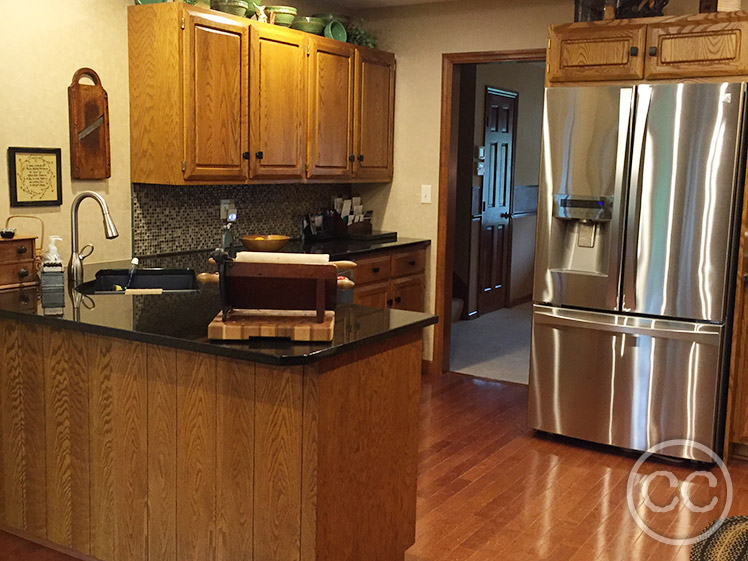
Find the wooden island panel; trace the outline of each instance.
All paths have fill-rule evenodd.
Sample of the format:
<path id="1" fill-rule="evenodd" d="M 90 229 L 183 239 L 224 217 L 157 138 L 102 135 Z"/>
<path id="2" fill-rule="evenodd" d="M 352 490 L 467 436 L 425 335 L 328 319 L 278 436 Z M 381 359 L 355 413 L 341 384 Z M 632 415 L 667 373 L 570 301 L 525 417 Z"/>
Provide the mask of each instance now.
<path id="1" fill-rule="evenodd" d="M 418 412 L 422 342 L 419 330 L 304 366 L 278 367 L 1 319 L 0 374 L 0 528 L 84 559 L 108 561 L 250 561 L 269 558 L 275 561 L 362 561 L 401 560 L 414 539 Z"/>

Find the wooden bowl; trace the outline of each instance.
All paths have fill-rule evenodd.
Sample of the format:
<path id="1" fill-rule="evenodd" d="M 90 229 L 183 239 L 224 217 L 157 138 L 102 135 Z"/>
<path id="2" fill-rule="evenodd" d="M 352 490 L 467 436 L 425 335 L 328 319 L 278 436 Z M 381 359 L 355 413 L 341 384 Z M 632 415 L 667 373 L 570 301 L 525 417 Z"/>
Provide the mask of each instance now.
<path id="1" fill-rule="evenodd" d="M 290 239 L 290 236 L 278 235 L 251 235 L 247 236 L 242 236 L 241 241 L 245 248 L 250 251 L 267 252 L 273 252 L 281 250 L 286 245 Z"/>

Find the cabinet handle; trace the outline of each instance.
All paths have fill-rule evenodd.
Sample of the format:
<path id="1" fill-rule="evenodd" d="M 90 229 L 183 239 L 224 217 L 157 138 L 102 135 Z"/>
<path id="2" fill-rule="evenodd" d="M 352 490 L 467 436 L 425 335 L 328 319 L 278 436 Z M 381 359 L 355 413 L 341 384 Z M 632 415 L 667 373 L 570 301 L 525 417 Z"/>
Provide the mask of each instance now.
<path id="1" fill-rule="evenodd" d="M 356 158 L 357 157 L 353 154 L 349 155 L 349 161 L 351 162 L 355 162 Z"/>
<path id="2" fill-rule="evenodd" d="M 30 303 L 30 297 L 26 295 L 21 295 L 20 297 L 20 301 L 22 304 L 26 304 Z"/>
<path id="3" fill-rule="evenodd" d="M 395 298 L 395 303 L 401 303 L 401 297 L 399 296 Z"/>
<path id="4" fill-rule="evenodd" d="M 27 247 L 25 246 L 20 246 L 19 248 L 18 246 L 17 253 L 20 255 L 22 255 L 26 253 L 27 251 Z"/>
<path id="5" fill-rule="evenodd" d="M 264 156 L 264 153 L 261 151 L 257 151 L 255 155 L 258 160 L 262 160 Z"/>
<path id="6" fill-rule="evenodd" d="M 658 51 L 656 46 L 651 46 L 649 49 L 649 55 L 653 57 L 657 56 L 657 53 Z"/>
<path id="7" fill-rule="evenodd" d="M 380 268 L 378 267 L 373 267 L 372 270 L 373 274 L 374 272 L 375 274 L 380 272 Z"/>
<path id="8" fill-rule="evenodd" d="M 482 211 L 484 212 L 486 211 L 486 207 L 487 205 L 486 201 L 483 201 L 482 204 Z"/>
<path id="9" fill-rule="evenodd" d="M 358 160 L 359 162 L 363 162 L 364 160 L 364 156 L 363 154 L 359 154 L 358 156 Z"/>
<path id="10" fill-rule="evenodd" d="M 392 299 L 388 299 L 387 302 L 387 306 L 391 306 L 393 305 L 393 301 Z"/>
<path id="11" fill-rule="evenodd" d="M 28 269 L 22 268 L 24 269 L 20 269 L 18 273 L 18 277 L 22 279 L 30 275 Z"/>
<path id="12" fill-rule="evenodd" d="M 511 217 L 510 213 L 501 213 L 499 217 L 507 219 Z"/>
<path id="13" fill-rule="evenodd" d="M 638 56 L 639 52 L 639 51 L 638 47 L 634 46 L 633 45 L 630 49 L 630 56 L 634 57 Z"/>
<path id="14" fill-rule="evenodd" d="M 244 158 L 242 159 L 249 160 L 250 158 L 250 152 L 243 152 L 242 157 Z"/>
<path id="15" fill-rule="evenodd" d="M 415 260 L 412 260 L 408 261 L 408 263 L 410 266 L 414 266 L 416 265 L 416 261 Z"/>

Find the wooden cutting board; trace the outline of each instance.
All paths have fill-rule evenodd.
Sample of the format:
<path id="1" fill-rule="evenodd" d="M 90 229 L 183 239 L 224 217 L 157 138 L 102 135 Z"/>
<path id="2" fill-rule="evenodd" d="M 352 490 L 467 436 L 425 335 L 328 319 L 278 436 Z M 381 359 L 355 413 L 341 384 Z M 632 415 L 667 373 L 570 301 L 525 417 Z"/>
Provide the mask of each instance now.
<path id="1" fill-rule="evenodd" d="M 72 82 L 68 90 L 71 161 L 71 174 L 74 179 L 102 179 L 111 177 L 110 135 L 109 127 L 108 95 L 102 86 L 98 74 L 90 68 L 81 68 L 74 74 Z M 94 85 L 79 83 L 85 75 L 93 80 Z"/>
<path id="2" fill-rule="evenodd" d="M 214 340 L 228 340 L 237 341 L 260 337 L 288 338 L 293 341 L 310 342 L 327 342 L 332 341 L 334 333 L 335 315 L 334 311 L 326 311 L 323 323 L 316 323 L 316 313 L 312 311 L 266 310 L 240 310 L 233 311 L 226 322 L 222 321 L 220 312 L 208 326 L 208 338 Z"/>

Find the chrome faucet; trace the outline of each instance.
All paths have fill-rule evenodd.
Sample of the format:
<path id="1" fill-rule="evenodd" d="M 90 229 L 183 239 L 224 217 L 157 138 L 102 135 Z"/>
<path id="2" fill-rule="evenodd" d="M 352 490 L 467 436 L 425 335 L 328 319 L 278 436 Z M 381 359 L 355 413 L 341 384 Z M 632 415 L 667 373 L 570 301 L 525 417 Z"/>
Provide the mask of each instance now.
<path id="1" fill-rule="evenodd" d="M 74 198 L 71 208 L 72 252 L 68 271 L 71 288 L 75 288 L 83 282 L 83 260 L 94 252 L 94 247 L 91 243 L 86 245 L 79 251 L 78 228 L 78 210 L 82 201 L 87 198 L 92 198 L 97 201 L 102 211 L 104 222 L 105 235 L 107 239 L 112 239 L 118 237 L 118 231 L 110 216 L 108 206 L 104 198 L 98 193 L 91 191 L 83 191 Z"/>

